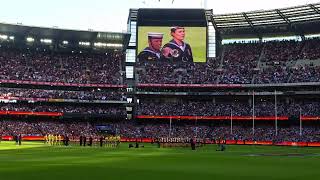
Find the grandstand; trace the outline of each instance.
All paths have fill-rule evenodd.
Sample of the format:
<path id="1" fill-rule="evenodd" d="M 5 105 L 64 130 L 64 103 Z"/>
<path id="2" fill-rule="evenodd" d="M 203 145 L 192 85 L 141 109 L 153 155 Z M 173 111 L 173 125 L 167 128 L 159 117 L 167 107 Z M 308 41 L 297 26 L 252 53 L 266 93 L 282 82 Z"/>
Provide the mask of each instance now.
<path id="1" fill-rule="evenodd" d="M 124 51 L 126 48 L 130 35 L 126 33 L 117 33 L 86 31 L 67 30 L 54 28 L 33 27 L 29 26 L 6 24 L 1 23 L 0 28 L 1 39 L 0 52 L 1 68 L 0 81 L 1 115 L 7 119 L 40 119 L 52 118 L 79 120 L 99 118 L 122 119 L 126 119 L 126 90 L 124 66 L 125 60 Z M 47 132 L 31 125 L 25 124 L 29 127 L 24 130 L 18 131 L 8 128 L 8 124 L 3 122 L 0 134 L 4 136 L 13 136 L 17 134 L 33 135 L 42 136 L 52 132 L 51 127 L 46 125 Z M 55 133 L 71 134 L 63 129 L 58 128 Z M 21 127 L 21 122 L 17 122 L 17 128 Z M 77 137 L 82 133 L 78 132 Z M 15 122 L 7 122 L 11 124 Z"/>
<path id="2" fill-rule="evenodd" d="M 216 15 L 210 10 L 192 9 L 187 17 L 175 16 L 170 9 L 159 9 L 152 11 L 145 9 L 131 9 L 128 17 L 129 31 L 136 31 L 142 26 L 162 22 L 161 11 L 172 15 L 170 22 L 182 23 L 179 19 L 183 17 L 185 22 L 190 22 L 194 26 L 215 27 L 216 57 L 208 57 L 205 63 L 174 63 L 166 61 L 152 62 L 137 62 L 128 54 L 137 47 L 134 34 L 118 33 L 68 30 L 7 24 L 0 24 L 1 42 L 0 52 L 1 66 L 1 115 L 16 118 L 22 115 L 28 118 L 51 116 L 62 119 L 95 119 L 99 121 L 105 117 L 124 121 L 129 118 L 135 120 L 129 125 L 134 126 L 147 119 L 160 120 L 163 125 L 167 125 L 169 120 L 192 120 L 210 127 L 217 122 L 230 125 L 230 120 L 243 121 L 253 139 L 256 131 L 249 131 L 250 127 L 259 129 L 257 121 L 270 129 L 274 128 L 275 137 L 284 125 L 299 129 L 300 133 L 295 139 L 303 139 L 303 124 L 317 127 L 320 114 L 318 110 L 319 67 L 318 38 L 309 38 L 320 31 L 317 25 L 320 16 L 318 12 L 319 4 L 312 4 L 303 6 L 273 10 L 248 12 L 236 14 Z M 138 137 L 156 138 L 159 134 L 151 135 L 140 133 Z M 280 34 L 284 40 L 267 41 L 271 37 L 279 37 Z M 224 43 L 229 39 L 240 39 L 240 42 Z M 8 130 L 4 135 L 14 135 Z M 208 43 L 207 52 L 213 44 Z M 145 19 L 152 15 L 153 20 Z M 288 36 L 296 39 L 286 40 Z M 168 136 L 170 132 L 160 134 Z M 202 137 L 211 138 L 209 134 Z M 90 124 L 94 129 L 94 121 Z M 244 40 L 250 38 L 250 42 Z"/>
<path id="3" fill-rule="evenodd" d="M 137 103 L 135 113 L 138 120 L 146 120 L 157 119 L 169 122 L 175 122 L 191 120 L 199 123 L 204 122 L 209 129 L 214 128 L 229 126 L 228 130 L 234 137 L 228 139 L 234 139 L 240 136 L 244 139 L 259 139 L 258 134 L 265 134 L 264 128 L 268 127 L 275 140 L 282 130 L 289 132 L 290 128 L 298 130 L 297 136 L 293 138 L 300 142 L 303 137 L 303 123 L 305 128 L 318 128 L 317 118 L 319 119 L 318 103 L 319 67 L 318 45 L 320 42 L 316 35 L 319 31 L 319 3 L 302 6 L 264 11 L 244 12 L 245 13 L 216 15 L 209 10 L 205 11 L 208 27 L 213 26 L 215 30 L 216 48 L 216 57 L 210 57 L 209 51 L 206 63 L 174 63 L 166 61 L 150 62 L 137 62 L 135 66 L 135 80 L 137 84 L 136 95 Z M 243 126 L 251 136 L 247 138 L 231 131 L 235 122 Z M 131 10 L 131 20 L 136 22 L 135 12 L 140 10 Z"/>
<path id="4" fill-rule="evenodd" d="M 194 155 L 184 149 L 167 149 L 154 152 L 155 144 L 159 142 L 159 147 L 172 147 L 182 143 L 184 147 L 189 147 L 189 143 L 195 143 L 202 148 L 200 152 L 206 165 L 211 166 L 205 159 L 210 159 L 212 148 L 206 144 L 253 145 L 254 150 L 242 149 L 237 146 L 232 146 L 236 152 L 228 157 L 238 155 L 244 156 L 243 151 L 258 152 L 249 156 L 264 156 L 265 149 L 260 149 L 255 145 L 274 146 L 284 146 L 305 147 L 305 149 L 268 149 L 272 155 L 287 151 L 301 155 L 313 152 L 310 156 L 320 156 L 317 150 L 308 147 L 320 147 L 320 3 L 280 9 L 216 15 L 209 9 L 130 9 L 128 20 L 128 33 L 82 31 L 28 26 L 0 23 L 0 136 L 2 140 L 10 141 L 19 138 L 33 146 L 34 141 L 46 141 L 49 135 L 62 135 L 64 141 L 69 138 L 76 153 L 82 153 L 90 157 L 94 154 L 96 159 L 87 162 L 94 164 L 98 157 L 99 162 L 112 155 L 119 159 L 109 166 L 112 172 L 113 166 L 126 170 L 121 164 L 128 152 L 123 148 L 108 150 L 107 155 L 98 148 L 105 141 L 107 147 L 115 147 L 116 142 L 109 139 L 119 135 L 126 145 L 139 147 L 139 143 L 147 144 L 147 150 L 135 151 L 138 156 L 128 155 L 142 164 L 152 160 L 148 156 L 162 156 L 168 152 L 184 158 L 188 155 L 192 160 L 187 159 L 189 165 L 197 161 Z M 171 27 L 169 34 L 163 33 L 164 38 L 182 27 L 190 34 L 197 34 L 199 29 L 204 31 L 206 46 L 200 46 L 197 37 L 193 39 L 188 37 L 194 54 L 201 54 L 192 61 L 170 61 L 159 54 L 159 61 L 141 60 L 137 58 L 139 49 L 142 37 L 140 27 L 148 27 L 152 30 Z M 87 154 L 81 149 L 75 149 L 76 144 L 83 144 L 83 137 L 92 138 L 96 149 L 91 148 Z M 203 178 L 208 178 L 211 174 L 202 169 L 183 179 L 195 178 L 201 172 L 208 173 Z M 170 160 L 158 166 L 152 163 L 145 169 L 170 166 Z M 93 172 L 97 174 L 104 172 L 102 162 Z M 61 156 L 59 146 L 52 150 Z M 81 160 L 76 158 L 73 162 L 76 167 Z M 141 170 L 134 164 L 129 164 L 136 171 Z M 73 158 L 73 152 L 62 151 Z M 36 143 L 36 147 L 46 147 L 50 144 L 40 145 Z M 151 174 L 143 171 L 143 178 Z M 199 28 L 193 32 L 187 28 Z M 200 59 L 205 53 L 205 62 Z M 48 156 L 40 153 L 41 158 Z M 161 174 L 159 177 L 169 178 Z M 148 34 L 148 44 L 151 39 Z M 215 159 L 220 154 L 214 154 Z M 178 172 L 177 179 L 182 174 Z M 302 178 L 297 176 L 290 179 Z M 140 156 L 145 158 L 142 162 Z M 178 167 L 172 166 L 170 170 Z"/>

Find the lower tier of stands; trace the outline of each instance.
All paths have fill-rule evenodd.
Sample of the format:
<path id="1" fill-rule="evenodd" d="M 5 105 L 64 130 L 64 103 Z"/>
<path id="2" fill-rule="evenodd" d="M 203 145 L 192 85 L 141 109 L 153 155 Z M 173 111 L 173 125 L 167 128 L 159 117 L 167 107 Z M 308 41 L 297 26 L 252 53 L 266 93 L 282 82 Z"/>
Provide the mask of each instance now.
<path id="1" fill-rule="evenodd" d="M 274 123 L 262 122 L 258 122 L 253 126 L 252 122 L 233 122 L 233 124 L 214 122 L 216 123 L 191 121 L 187 122 L 179 120 L 175 120 L 171 122 L 157 121 L 153 122 L 149 121 L 118 121 L 109 122 L 64 120 L 22 120 L 17 119 L 13 120 L 0 120 L 0 135 L 5 138 L 6 137 L 21 135 L 24 137 L 41 137 L 48 134 L 67 136 L 72 140 L 78 141 L 80 136 L 93 137 L 95 140 L 104 135 L 116 134 L 124 138 L 147 138 L 151 139 L 168 138 L 168 137 L 181 139 L 186 138 L 197 138 L 203 141 L 208 141 L 208 143 L 223 139 L 231 143 L 244 144 L 251 142 L 272 142 L 272 144 L 287 142 L 307 142 L 309 143 L 320 142 L 320 122 L 304 122 L 301 126 L 289 123 L 285 124 L 278 123 L 277 129 Z"/>

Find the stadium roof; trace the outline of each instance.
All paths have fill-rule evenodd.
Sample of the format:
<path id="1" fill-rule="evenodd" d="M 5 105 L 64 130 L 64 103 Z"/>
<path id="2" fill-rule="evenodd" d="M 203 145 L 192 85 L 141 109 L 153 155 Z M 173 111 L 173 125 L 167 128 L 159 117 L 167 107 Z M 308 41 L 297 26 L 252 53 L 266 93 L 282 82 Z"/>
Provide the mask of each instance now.
<path id="1" fill-rule="evenodd" d="M 269 10 L 257 11 L 246 12 L 229 14 L 213 14 L 213 10 L 209 9 L 204 11 L 208 22 L 212 22 L 218 34 L 223 38 L 259 38 L 271 36 L 278 36 L 295 35 L 302 36 L 306 34 L 316 34 L 320 33 L 320 2 L 315 4 L 311 4 L 286 8 Z M 128 21 L 137 21 L 138 13 L 138 9 L 130 9 Z"/>
<path id="2" fill-rule="evenodd" d="M 62 40 L 79 42 L 80 41 L 96 42 L 109 43 L 121 43 L 125 48 L 129 41 L 130 35 L 129 33 L 111 32 L 86 31 L 78 30 L 73 30 L 53 28 L 42 27 L 28 26 L 16 24 L 10 24 L 0 23 L 0 34 L 4 34 L 10 36 L 14 36 L 18 38 L 24 38 L 30 36 L 37 39 L 46 38 L 56 40 Z"/>
<path id="3" fill-rule="evenodd" d="M 320 3 L 315 4 L 310 4 L 302 6 L 291 7 L 287 8 L 270 10 L 262 11 L 256 11 L 239 13 L 231 14 L 212 15 L 212 21 L 216 29 L 220 32 L 222 37 L 228 37 L 250 35 L 262 36 L 263 35 L 278 33 L 282 34 L 285 33 L 289 33 L 298 35 L 302 35 L 308 33 L 320 32 Z"/>

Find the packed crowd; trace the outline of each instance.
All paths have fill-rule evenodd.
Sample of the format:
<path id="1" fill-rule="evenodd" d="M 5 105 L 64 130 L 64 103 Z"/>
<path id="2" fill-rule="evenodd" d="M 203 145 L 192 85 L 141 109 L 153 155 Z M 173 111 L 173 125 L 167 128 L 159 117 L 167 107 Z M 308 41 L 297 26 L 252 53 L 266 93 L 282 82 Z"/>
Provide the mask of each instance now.
<path id="1" fill-rule="evenodd" d="M 42 136 L 48 134 L 66 135 L 70 137 L 79 137 L 80 135 L 91 136 L 97 136 L 97 132 L 95 128 L 87 122 L 78 122 L 72 121 L 68 122 L 64 121 L 65 122 L 55 121 L 16 121 L 4 120 L 0 122 L 0 134 L 5 135 L 19 135 L 17 134 L 36 136 Z"/>
<path id="2" fill-rule="evenodd" d="M 320 46 L 320 39 L 310 39 L 303 41 L 276 41 L 260 43 L 234 44 L 223 45 L 223 49 L 222 57 L 208 59 L 207 63 L 178 63 L 174 64 L 166 62 L 137 63 L 137 72 L 140 83 L 157 83 L 180 84 L 249 84 L 254 83 L 258 84 L 304 82 L 319 82 L 320 76 L 318 64 L 308 63 L 308 60 L 316 60 L 320 58 L 319 48 Z M 293 65 L 298 59 L 307 61 L 297 67 Z"/>
<path id="3" fill-rule="evenodd" d="M 136 68 L 137 76 L 140 83 L 158 83 L 181 84 L 228 84 L 275 83 L 298 82 L 318 82 L 320 78 L 319 67 L 308 63 L 297 67 L 286 66 L 288 62 L 294 62 L 299 59 L 310 60 L 316 60 L 320 58 L 319 48 L 320 44 L 320 39 L 311 39 L 303 41 L 278 41 L 259 43 L 235 44 L 222 45 L 223 52 L 220 57 L 214 58 L 209 58 L 206 63 L 183 63 L 155 62 L 150 63 L 142 62 L 137 63 Z M 34 50 L 23 50 L 1 47 L 0 56 L 1 66 L 0 79 L 7 80 L 20 80 L 50 82 L 81 83 L 123 84 L 123 79 L 122 62 L 124 62 L 125 55 L 120 52 L 111 52 L 106 54 L 82 53 L 63 53 Z M 268 66 L 260 67 L 260 63 L 264 63 Z"/>
<path id="4" fill-rule="evenodd" d="M 232 111 L 233 116 L 253 116 L 253 104 L 246 103 L 242 102 L 230 102 L 216 103 L 205 101 L 192 101 L 170 102 L 154 102 L 156 101 L 141 101 L 137 109 L 137 113 L 140 115 L 164 115 L 183 116 L 230 116 Z M 300 116 L 300 107 L 301 109 L 302 116 L 320 116 L 320 102 L 316 101 L 304 102 L 291 103 L 279 102 L 277 104 L 277 116 Z M 255 116 L 275 116 L 275 107 L 274 102 L 270 102 L 255 102 L 254 111 Z"/>
<path id="5" fill-rule="evenodd" d="M 303 58 L 306 59 L 312 60 L 319 59 L 320 57 L 320 42 L 318 38 L 314 38 L 316 39 L 308 39 L 305 43 L 304 47 L 301 53 Z"/>
<path id="6" fill-rule="evenodd" d="M 290 74 L 290 72 L 287 68 L 286 66 L 272 66 L 263 69 L 256 74 L 254 79 L 254 83 L 257 84 L 261 84 L 278 83 L 284 83 L 288 82 Z M 305 82 L 303 78 L 301 82 Z"/>
<path id="7" fill-rule="evenodd" d="M 225 53 L 222 66 L 223 66 L 224 72 L 220 77 L 219 75 L 219 83 L 224 84 L 250 84 L 252 80 L 255 73 L 254 68 L 256 68 L 258 63 L 258 59 L 260 55 L 262 48 L 262 44 L 254 43 L 252 44 L 247 44 L 229 45 L 225 45 Z"/>
<path id="8" fill-rule="evenodd" d="M 74 83 L 80 83 L 91 84 L 95 83 L 110 84 L 121 84 L 122 73 L 121 68 L 121 61 L 123 61 L 125 57 L 123 53 L 119 52 L 112 52 L 105 54 L 67 53 L 62 53 L 42 51 L 32 50 L 21 50 L 1 47 L 0 56 L 0 79 L 5 80 L 23 80 L 30 81 L 51 82 Z"/>
<path id="9" fill-rule="evenodd" d="M 302 53 L 301 53 L 305 41 L 300 41 L 302 42 L 296 41 L 270 41 L 272 42 L 268 42 L 264 43 L 265 47 L 264 48 L 264 58 L 261 60 L 264 62 L 268 62 L 272 64 L 274 62 L 285 62 L 300 59 L 302 58 Z"/>
<path id="10" fill-rule="evenodd" d="M 195 84 L 204 83 L 209 84 L 213 83 L 217 81 L 217 74 L 222 73 L 215 70 L 218 68 L 220 59 L 218 58 L 211 58 L 205 63 L 177 63 L 173 64 L 169 62 L 151 62 L 153 63 L 139 62 L 137 64 L 137 73 L 139 76 L 139 83 L 153 83 L 157 84 L 157 83 L 180 84 Z"/>
<path id="11" fill-rule="evenodd" d="M 71 113 L 92 114 L 102 114 L 115 115 L 121 117 L 125 117 L 126 113 L 125 107 L 121 106 L 114 106 L 98 105 L 92 106 L 91 104 L 89 105 L 76 105 L 78 104 L 70 105 L 71 104 L 66 105 L 62 105 L 42 104 L 29 104 L 31 103 L 26 104 L 18 103 L 20 104 L 12 103 L 0 103 L 0 111 L 17 111 L 38 112 L 52 112 Z"/>
<path id="12" fill-rule="evenodd" d="M 30 98 L 42 98 L 63 99 L 67 99 L 88 100 L 125 100 L 125 90 L 123 89 L 118 90 L 114 91 L 103 91 L 100 89 L 93 89 L 89 91 L 80 91 L 58 90 L 53 90 L 37 89 L 15 88 L 1 88 L 0 86 L 0 97 L 9 97 Z"/>
<path id="13" fill-rule="evenodd" d="M 293 69 L 292 70 L 292 77 L 290 80 L 290 82 L 294 83 L 299 82 L 320 82 L 320 66 L 300 66 Z"/>
<path id="14" fill-rule="evenodd" d="M 97 125 L 102 125 L 107 126 L 114 132 L 122 137 L 133 138 L 153 138 L 166 137 L 191 138 L 195 137 L 200 138 L 217 139 L 240 140 L 271 141 L 277 142 L 290 141 L 297 142 L 301 141 L 306 142 L 320 142 L 320 125 L 304 126 L 302 127 L 301 135 L 299 126 L 279 126 L 277 136 L 276 134 L 274 125 L 260 124 L 255 126 L 254 133 L 253 131 L 252 124 L 240 124 L 234 125 L 231 130 L 230 125 L 199 124 L 195 123 L 191 124 L 174 121 L 170 125 L 168 122 L 154 123 L 144 123 L 132 121 L 110 122 L 98 122 L 66 121 L 36 121 L 4 120 L 0 122 L 0 135 L 13 135 L 17 134 L 28 135 L 38 135 L 55 134 L 66 135 L 70 137 L 74 140 L 78 140 L 79 136 L 93 137 L 96 139 L 102 134 L 97 131 Z"/>

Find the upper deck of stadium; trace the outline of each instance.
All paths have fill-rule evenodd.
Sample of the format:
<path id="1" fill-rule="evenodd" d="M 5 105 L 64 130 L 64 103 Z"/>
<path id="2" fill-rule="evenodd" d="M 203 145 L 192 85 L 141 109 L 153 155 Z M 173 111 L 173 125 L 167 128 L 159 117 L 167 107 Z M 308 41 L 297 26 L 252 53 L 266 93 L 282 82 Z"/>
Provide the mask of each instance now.
<path id="1" fill-rule="evenodd" d="M 125 32 L 111 32 L 95 31 L 90 29 L 86 31 L 84 30 L 62 29 L 55 27 L 46 27 L 30 26 L 19 24 L 0 23 L 0 42 L 8 42 L 13 41 L 17 44 L 25 44 L 26 40 L 31 45 L 35 46 L 50 45 L 57 46 L 55 47 L 63 46 L 63 48 L 87 48 L 96 50 L 103 49 L 120 49 L 125 50 L 127 46 L 130 36 L 130 34 Z"/>
<path id="2" fill-rule="evenodd" d="M 249 37 L 253 36 L 257 37 L 262 36 L 273 36 L 289 34 L 303 35 L 306 34 L 318 33 L 320 30 L 320 2 L 315 4 L 311 4 L 300 6 L 269 10 L 247 12 L 227 14 L 211 14 L 213 24 L 216 30 L 220 33 L 223 38 L 234 37 L 239 37 L 244 36 Z M 206 14 L 210 14 L 210 10 L 208 10 Z"/>

